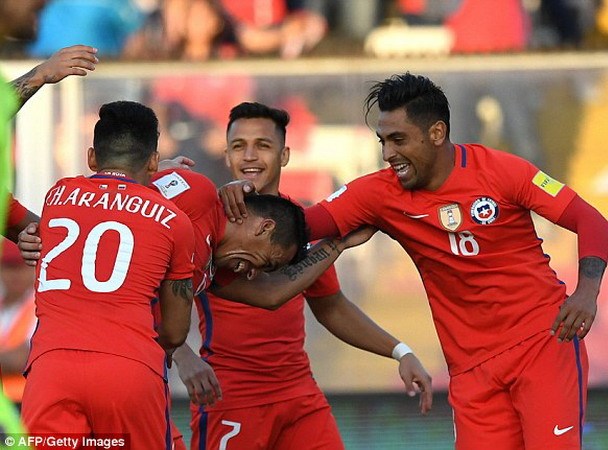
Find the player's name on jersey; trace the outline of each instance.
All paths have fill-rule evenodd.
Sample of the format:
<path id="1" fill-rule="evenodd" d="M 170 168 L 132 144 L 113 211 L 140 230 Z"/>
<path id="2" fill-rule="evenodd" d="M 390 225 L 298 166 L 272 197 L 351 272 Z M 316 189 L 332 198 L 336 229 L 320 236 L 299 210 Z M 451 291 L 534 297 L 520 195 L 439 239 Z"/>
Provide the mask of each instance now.
<path id="1" fill-rule="evenodd" d="M 167 228 L 171 228 L 171 220 L 176 217 L 176 213 L 163 205 L 136 195 L 131 195 L 124 192 L 112 192 L 92 191 L 84 190 L 78 187 L 66 192 L 66 186 L 62 185 L 54 188 L 48 192 L 45 202 L 46 206 L 62 206 L 69 205 L 86 208 L 107 210 L 124 211 L 134 214 L 138 214 L 145 218 L 149 218 Z"/>

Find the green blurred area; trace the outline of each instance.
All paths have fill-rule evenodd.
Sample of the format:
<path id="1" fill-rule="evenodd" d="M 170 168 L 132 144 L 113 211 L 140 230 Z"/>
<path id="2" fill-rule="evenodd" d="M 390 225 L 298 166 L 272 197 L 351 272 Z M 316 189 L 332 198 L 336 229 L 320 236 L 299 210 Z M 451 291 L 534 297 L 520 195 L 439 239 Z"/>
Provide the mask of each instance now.
<path id="1" fill-rule="evenodd" d="M 452 413 L 447 401 L 447 393 L 436 393 L 432 412 L 426 416 L 421 416 L 418 411 L 418 401 L 397 393 L 380 393 L 378 394 L 350 394 L 328 395 L 347 450 L 395 450 L 399 449 L 418 450 L 446 450 L 453 449 L 453 436 Z M 590 390 L 586 424 L 584 428 L 584 450 L 608 450 L 608 390 Z M 190 439 L 188 403 L 182 400 L 176 400 L 173 405 L 173 417 L 183 434 L 188 446 Z"/>

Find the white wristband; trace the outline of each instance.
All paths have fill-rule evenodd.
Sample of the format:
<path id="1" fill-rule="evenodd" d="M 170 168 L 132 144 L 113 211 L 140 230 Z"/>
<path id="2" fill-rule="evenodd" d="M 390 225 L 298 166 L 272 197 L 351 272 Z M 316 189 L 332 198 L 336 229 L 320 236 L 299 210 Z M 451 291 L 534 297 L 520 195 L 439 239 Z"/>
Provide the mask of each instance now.
<path id="1" fill-rule="evenodd" d="M 408 354 L 413 352 L 409 346 L 404 343 L 400 342 L 393 348 L 392 353 L 392 358 L 398 361 L 400 361 L 402 357 L 403 357 Z"/>

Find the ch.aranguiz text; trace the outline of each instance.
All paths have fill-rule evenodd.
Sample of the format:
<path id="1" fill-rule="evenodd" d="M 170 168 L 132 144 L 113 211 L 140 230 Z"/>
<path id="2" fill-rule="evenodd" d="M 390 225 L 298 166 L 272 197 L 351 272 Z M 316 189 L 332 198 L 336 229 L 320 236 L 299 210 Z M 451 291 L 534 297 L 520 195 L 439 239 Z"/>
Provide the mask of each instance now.
<path id="1" fill-rule="evenodd" d="M 139 214 L 143 217 L 151 219 L 167 228 L 171 228 L 170 221 L 176 217 L 176 213 L 163 205 L 136 195 L 131 195 L 125 192 L 105 192 L 84 190 L 80 188 L 76 188 L 66 193 L 66 186 L 59 186 L 49 191 L 45 200 L 46 206 L 56 206 L 71 205 L 79 207 L 92 208 L 97 208 L 105 210 L 109 210 L 124 211 L 135 214 Z"/>

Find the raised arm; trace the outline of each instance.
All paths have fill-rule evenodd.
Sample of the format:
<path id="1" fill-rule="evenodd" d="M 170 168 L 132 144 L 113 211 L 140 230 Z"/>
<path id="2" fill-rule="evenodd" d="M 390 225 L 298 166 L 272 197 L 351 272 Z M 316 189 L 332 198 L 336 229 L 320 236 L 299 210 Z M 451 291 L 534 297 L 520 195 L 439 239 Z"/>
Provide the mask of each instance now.
<path id="1" fill-rule="evenodd" d="M 87 75 L 88 71 L 93 71 L 98 61 L 96 55 L 97 49 L 89 46 L 81 45 L 77 45 L 64 48 L 55 53 L 48 59 L 17 79 L 11 81 L 20 101 L 20 107 L 28 101 L 43 85 L 56 83 L 71 75 L 82 76 Z"/>
<path id="2" fill-rule="evenodd" d="M 223 298 L 267 309 L 276 309 L 312 284 L 337 258 L 344 250 L 364 243 L 370 239 L 377 230 L 371 227 L 364 227 L 353 232 L 341 239 L 333 239 L 320 241 L 310 249 L 306 258 L 295 265 L 287 266 L 273 272 L 259 274 L 254 280 L 247 280 L 240 277 L 224 286 L 215 285 L 211 287 L 212 291 Z"/>
<path id="3" fill-rule="evenodd" d="M 413 352 L 403 354 L 395 352 L 401 342 L 378 325 L 353 303 L 340 291 L 335 294 L 322 297 L 307 297 L 308 304 L 315 317 L 328 331 L 347 344 L 380 356 L 393 357 L 399 361 L 399 374 L 403 381 L 408 395 L 413 396 L 420 391 L 420 410 L 424 415 L 432 408 L 432 384 L 430 376 Z"/>

